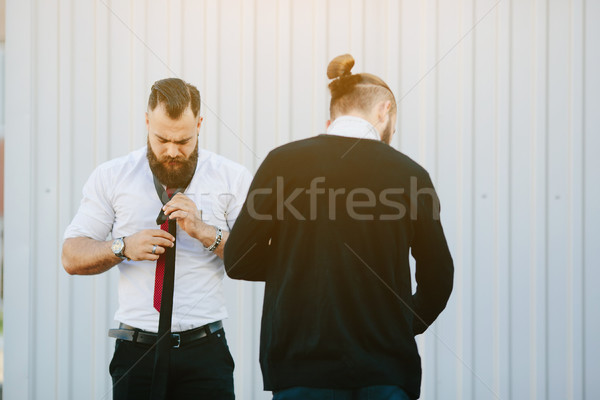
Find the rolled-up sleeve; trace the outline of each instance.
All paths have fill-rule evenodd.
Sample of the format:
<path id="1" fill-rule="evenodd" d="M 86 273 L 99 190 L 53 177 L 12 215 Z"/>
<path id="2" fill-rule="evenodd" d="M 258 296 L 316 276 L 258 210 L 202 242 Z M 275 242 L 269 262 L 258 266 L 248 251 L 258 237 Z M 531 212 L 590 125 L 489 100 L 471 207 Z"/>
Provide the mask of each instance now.
<path id="1" fill-rule="evenodd" d="M 107 172 L 99 167 L 93 171 L 83 188 L 83 196 L 77 212 L 71 223 L 67 228 L 64 234 L 64 239 L 79 237 L 86 237 L 97 240 L 106 240 L 111 231 L 114 222 L 115 214 L 108 191 L 110 185 L 107 179 Z"/>
<path id="2" fill-rule="evenodd" d="M 244 204 L 252 180 L 252 176 L 248 170 L 244 168 L 238 176 L 231 188 L 232 195 L 227 206 L 227 212 L 226 216 L 227 226 L 231 228 L 234 224 L 240 213 Z"/>

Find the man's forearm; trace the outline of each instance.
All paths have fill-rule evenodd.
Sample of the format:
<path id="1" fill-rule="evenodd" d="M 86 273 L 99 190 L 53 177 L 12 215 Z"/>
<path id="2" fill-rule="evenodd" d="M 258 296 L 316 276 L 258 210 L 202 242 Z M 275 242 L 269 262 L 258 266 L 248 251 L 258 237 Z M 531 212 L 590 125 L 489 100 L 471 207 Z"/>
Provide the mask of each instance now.
<path id="1" fill-rule="evenodd" d="M 122 261 L 119 257 L 115 256 L 111 249 L 112 241 L 99 241 L 85 237 L 80 237 L 66 239 L 63 245 L 62 254 L 62 260 L 63 266 L 67 272 L 72 275 L 91 275 L 103 273 Z"/>
<path id="2" fill-rule="evenodd" d="M 201 242 L 204 247 L 209 247 L 215 242 L 216 236 L 216 228 L 210 225 L 204 224 L 204 226 L 194 235 L 197 240 Z M 222 229 L 222 236 L 221 241 L 217 247 L 214 252 L 219 258 L 223 259 L 224 255 L 224 251 L 225 245 L 229 236 L 229 232 Z"/>

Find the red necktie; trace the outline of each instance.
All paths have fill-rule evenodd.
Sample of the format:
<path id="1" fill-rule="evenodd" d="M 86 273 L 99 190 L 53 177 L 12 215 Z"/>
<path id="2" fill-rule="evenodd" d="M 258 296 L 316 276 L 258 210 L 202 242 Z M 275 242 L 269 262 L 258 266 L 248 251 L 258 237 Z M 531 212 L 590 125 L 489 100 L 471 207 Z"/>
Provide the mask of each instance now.
<path id="1" fill-rule="evenodd" d="M 160 313 L 160 308 L 163 288 L 163 284 L 165 264 L 165 253 L 162 253 L 157 261 L 155 276 L 154 299 L 154 308 Z M 168 220 L 161 225 L 161 229 L 168 232 L 169 224 Z"/>
<path id="2" fill-rule="evenodd" d="M 153 301 L 155 309 L 160 312 L 161 301 L 163 288 L 163 284 L 165 265 L 166 252 L 159 256 L 159 258 L 157 261 L 155 276 L 154 299 Z M 168 232 L 169 228 L 169 220 L 167 219 L 161 226 L 161 230 Z M 174 191 L 174 190 L 167 187 L 166 191 L 170 199 Z"/>

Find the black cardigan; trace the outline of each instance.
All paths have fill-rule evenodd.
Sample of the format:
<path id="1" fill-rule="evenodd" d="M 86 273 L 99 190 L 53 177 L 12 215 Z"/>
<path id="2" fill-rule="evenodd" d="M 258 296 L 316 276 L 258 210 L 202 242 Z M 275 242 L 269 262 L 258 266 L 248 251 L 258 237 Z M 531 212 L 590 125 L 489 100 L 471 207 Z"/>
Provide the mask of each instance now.
<path id="1" fill-rule="evenodd" d="M 374 385 L 398 385 L 415 398 L 420 394 L 421 365 L 414 336 L 425 331 L 444 308 L 452 290 L 453 263 L 439 219 L 439 202 L 427 172 L 408 157 L 382 142 L 327 135 L 320 135 L 279 147 L 270 153 L 257 171 L 244 206 L 226 243 L 224 260 L 227 272 L 231 278 L 266 282 L 261 331 L 260 358 L 265 390 L 275 391 L 295 386 L 348 389 Z M 416 293 L 412 292 L 409 251 L 416 261 Z"/>

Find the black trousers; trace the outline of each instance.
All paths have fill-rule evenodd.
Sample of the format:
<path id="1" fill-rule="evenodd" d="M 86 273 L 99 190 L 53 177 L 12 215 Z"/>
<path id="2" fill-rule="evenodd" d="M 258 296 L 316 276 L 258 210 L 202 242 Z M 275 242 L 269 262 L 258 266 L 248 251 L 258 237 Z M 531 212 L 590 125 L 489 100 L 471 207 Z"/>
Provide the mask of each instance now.
<path id="1" fill-rule="evenodd" d="M 228 347 L 223 328 L 203 338 L 180 347 L 171 349 L 168 394 L 168 399 L 191 399 L 230 400 L 234 399 L 233 375 L 234 363 Z M 113 383 L 113 400 L 148 400 L 150 396 L 154 362 L 154 348 L 149 345 L 135 343 L 121 340 L 116 340 L 115 351 L 109 369 Z"/>
<path id="2" fill-rule="evenodd" d="M 397 386 L 387 385 L 377 385 L 354 389 L 345 390 L 341 389 L 328 389 L 304 387 L 295 387 L 275 392 L 274 391 L 273 400 L 411 400 L 407 393 L 401 388 Z"/>

